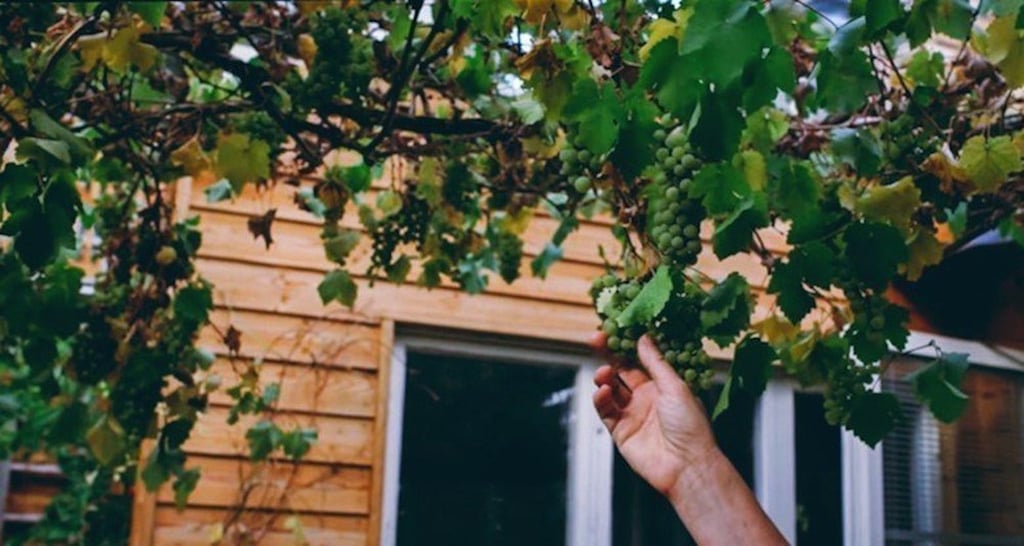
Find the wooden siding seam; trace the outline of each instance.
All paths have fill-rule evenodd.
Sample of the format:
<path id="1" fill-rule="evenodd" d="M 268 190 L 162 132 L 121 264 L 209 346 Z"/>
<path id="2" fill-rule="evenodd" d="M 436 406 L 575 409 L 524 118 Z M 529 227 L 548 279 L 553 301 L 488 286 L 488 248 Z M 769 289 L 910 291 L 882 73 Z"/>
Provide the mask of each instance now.
<path id="1" fill-rule="evenodd" d="M 383 504 L 383 482 L 385 475 L 384 463 L 386 446 L 388 413 L 388 389 L 390 384 L 391 362 L 395 339 L 395 323 L 392 319 L 381 324 L 378 372 L 376 421 L 374 429 L 373 470 L 371 477 L 369 526 L 368 531 L 368 545 L 373 546 L 379 546 L 380 542 Z"/>

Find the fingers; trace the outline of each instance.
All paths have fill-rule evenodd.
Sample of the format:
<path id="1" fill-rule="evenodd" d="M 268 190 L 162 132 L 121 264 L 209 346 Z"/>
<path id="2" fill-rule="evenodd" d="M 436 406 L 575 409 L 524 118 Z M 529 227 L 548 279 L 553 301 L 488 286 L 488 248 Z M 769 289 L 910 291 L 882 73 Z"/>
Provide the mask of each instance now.
<path id="1" fill-rule="evenodd" d="M 610 386 L 606 384 L 600 386 L 593 396 L 593 402 L 599 416 L 602 421 L 610 432 L 613 431 L 619 420 L 622 411 L 616 403 Z"/>
<path id="2" fill-rule="evenodd" d="M 665 360 L 649 336 L 645 335 L 639 340 L 637 348 L 639 359 L 648 372 L 660 392 L 679 392 L 684 384 L 675 371 Z"/>
<path id="3" fill-rule="evenodd" d="M 599 387 L 606 385 L 611 388 L 614 400 L 620 409 L 624 409 L 632 399 L 632 391 L 611 366 L 606 365 L 599 368 L 595 371 L 594 380 L 595 385 Z"/>

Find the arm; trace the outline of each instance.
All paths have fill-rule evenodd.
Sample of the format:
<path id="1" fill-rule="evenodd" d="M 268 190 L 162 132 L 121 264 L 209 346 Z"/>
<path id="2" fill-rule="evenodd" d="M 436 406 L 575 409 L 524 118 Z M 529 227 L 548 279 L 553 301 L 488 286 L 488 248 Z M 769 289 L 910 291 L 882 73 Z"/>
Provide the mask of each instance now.
<path id="1" fill-rule="evenodd" d="M 598 369 L 594 377 L 598 388 L 594 395 L 595 407 L 624 458 L 633 470 L 668 498 L 681 520 L 698 543 L 713 546 L 719 544 L 785 544 L 785 540 L 765 514 L 751 492 L 735 469 L 718 448 L 702 405 L 645 336 L 639 343 L 638 352 L 646 371 L 637 369 L 619 370 L 607 365 Z M 605 337 L 597 333 L 593 345 L 603 349 Z"/>

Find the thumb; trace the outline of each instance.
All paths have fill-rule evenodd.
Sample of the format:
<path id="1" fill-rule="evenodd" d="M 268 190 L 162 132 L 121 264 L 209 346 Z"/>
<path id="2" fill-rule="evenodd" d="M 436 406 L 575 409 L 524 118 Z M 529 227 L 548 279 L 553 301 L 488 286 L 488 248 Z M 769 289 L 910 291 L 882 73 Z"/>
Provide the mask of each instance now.
<path id="1" fill-rule="evenodd" d="M 660 392 L 678 392 L 683 383 L 673 368 L 664 358 L 654 343 L 648 335 L 644 335 L 639 341 L 637 348 L 639 359 L 646 369 Z"/>

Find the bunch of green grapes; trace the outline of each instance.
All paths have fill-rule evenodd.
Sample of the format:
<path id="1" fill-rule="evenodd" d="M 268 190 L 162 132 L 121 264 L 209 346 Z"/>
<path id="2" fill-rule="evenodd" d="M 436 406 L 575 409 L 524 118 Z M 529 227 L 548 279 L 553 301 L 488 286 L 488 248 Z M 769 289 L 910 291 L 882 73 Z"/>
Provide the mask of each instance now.
<path id="1" fill-rule="evenodd" d="M 520 275 L 520 269 L 523 253 L 523 242 L 521 238 L 513 233 L 505 231 L 501 231 L 493 238 L 492 245 L 498 265 L 498 271 L 503 280 L 509 283 L 514 282 Z"/>
<path id="2" fill-rule="evenodd" d="M 699 319 L 700 302 L 699 289 L 691 290 L 687 288 L 673 292 L 661 313 L 650 323 L 620 324 L 618 319 L 623 311 L 641 292 L 641 284 L 635 279 L 621 279 L 611 274 L 607 274 L 593 281 L 590 293 L 602 322 L 601 329 L 608 337 L 606 343 L 611 352 L 629 361 L 637 361 L 636 349 L 639 338 L 645 334 L 649 335 L 665 359 L 692 388 L 707 389 L 711 387 L 714 376 L 710 358 L 702 348 Z"/>
<path id="3" fill-rule="evenodd" d="M 849 417 L 854 403 L 858 398 L 866 393 L 867 387 L 873 380 L 873 376 L 878 370 L 877 365 L 858 365 L 851 361 L 847 361 L 845 365 L 832 367 L 826 371 L 826 386 L 823 406 L 825 410 L 825 420 L 831 425 L 845 424 Z"/>
<path id="4" fill-rule="evenodd" d="M 400 244 L 422 245 L 426 238 L 433 212 L 426 200 L 419 197 L 411 189 L 403 194 L 403 203 L 400 213 L 391 216 L 376 222 L 370 232 L 372 241 L 371 264 L 367 274 L 373 276 L 380 270 L 391 266 L 394 260 L 394 253 Z"/>
<path id="5" fill-rule="evenodd" d="M 330 7 L 313 18 L 311 33 L 318 49 L 306 81 L 294 81 L 290 91 L 300 104 L 313 107 L 330 103 L 339 96 L 357 100 L 364 96 L 375 71 L 372 42 L 366 35 L 367 22 L 362 10 L 350 10 Z"/>
<path id="6" fill-rule="evenodd" d="M 584 147 L 580 139 L 576 137 L 571 144 L 567 144 L 558 154 L 562 164 L 560 174 L 570 180 L 573 188 L 580 194 L 584 194 L 592 188 L 594 179 L 600 176 L 601 170 L 606 157 L 594 154 Z"/>
<path id="7" fill-rule="evenodd" d="M 904 113 L 887 123 L 883 125 L 880 137 L 883 143 L 883 149 L 885 156 L 896 166 L 906 169 L 915 170 L 924 160 L 941 146 L 942 142 L 937 135 L 922 123 L 920 118 Z"/>
<path id="8" fill-rule="evenodd" d="M 867 332 L 866 337 L 873 344 L 877 345 L 886 343 L 884 331 L 886 325 L 885 310 L 890 304 L 882 295 L 875 293 L 869 294 L 856 290 L 844 291 L 850 303 L 850 309 L 854 316 L 853 326 L 859 330 Z"/>
<path id="9" fill-rule="evenodd" d="M 686 266 L 694 264 L 702 247 L 700 237 L 700 224 L 707 214 L 698 200 L 690 198 L 689 191 L 693 176 L 701 166 L 701 161 L 690 152 L 686 136 L 681 125 L 667 131 L 659 128 L 654 137 L 663 144 L 656 152 L 658 170 L 652 190 L 657 193 L 650 196 L 647 230 L 651 241 L 669 263 Z"/>

